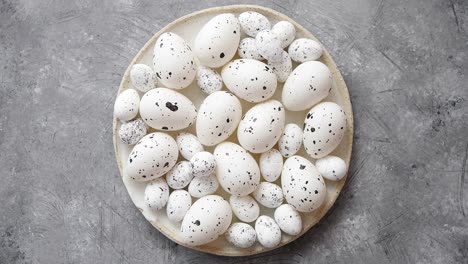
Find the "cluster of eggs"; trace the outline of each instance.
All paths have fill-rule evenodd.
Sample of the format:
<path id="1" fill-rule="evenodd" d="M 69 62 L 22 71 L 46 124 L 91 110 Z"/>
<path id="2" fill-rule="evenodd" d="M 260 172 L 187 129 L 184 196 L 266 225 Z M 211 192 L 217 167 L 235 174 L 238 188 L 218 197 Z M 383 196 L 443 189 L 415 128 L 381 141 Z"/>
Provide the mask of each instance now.
<path id="1" fill-rule="evenodd" d="M 320 102 L 331 92 L 332 76 L 326 65 L 318 61 L 322 54 L 322 47 L 314 40 L 303 38 L 295 39 L 296 33 L 294 25 L 287 21 L 281 21 L 272 26 L 266 17 L 256 12 L 244 12 L 237 17 L 232 14 L 219 14 L 204 25 L 195 39 L 193 49 L 177 34 L 170 32 L 162 34 L 155 43 L 152 67 L 142 64 L 133 65 L 129 76 L 135 89 L 127 89 L 118 96 L 115 103 L 114 114 L 122 123 L 119 130 L 119 137 L 126 144 L 135 145 L 129 155 L 125 174 L 133 180 L 147 182 L 144 199 L 151 210 L 166 210 L 168 219 L 175 223 L 181 222 L 180 233 L 184 244 L 195 246 L 209 243 L 224 234 L 229 242 L 240 248 L 251 247 L 257 240 L 263 247 L 276 247 L 281 241 L 282 232 L 297 236 L 302 230 L 301 213 L 312 212 L 321 206 L 326 196 L 325 180 L 338 181 L 346 174 L 347 166 L 343 159 L 329 154 L 337 147 L 344 136 L 346 117 L 342 107 L 332 102 Z M 202 91 L 208 95 L 197 110 L 191 100 L 177 91 L 190 85 L 195 80 Z M 308 111 L 302 128 L 295 124 L 285 124 L 287 111 Z M 281 101 L 271 99 L 279 82 L 284 82 Z M 310 157 L 317 160 L 314 165 L 309 159 L 296 155 L 302 145 Z M 255 104 L 243 116 L 240 99 Z M 260 215 L 261 206 L 274 209 L 274 216 Z M 230 195 L 229 201 L 215 194 L 220 187 Z M 183 130 L 196 123 L 196 136 Z M 237 130 L 238 144 L 226 141 Z M 160 131 L 180 131 L 175 139 L 169 134 Z M 258 164 L 251 153 L 260 154 Z M 209 146 L 215 147 L 212 153 L 204 150 Z M 241 40 L 241 29 L 248 37 Z M 149 128 L 160 132 L 147 134 Z M 239 221 L 231 224 L 234 214 Z M 237 53 L 241 59 L 232 60 Z M 299 64 L 294 70 L 292 61 Z M 221 91 L 224 83 L 228 91 Z M 137 90 L 144 94 L 141 99 Z M 178 161 L 180 153 L 184 160 Z M 198 200 L 192 203 L 192 197 Z"/>

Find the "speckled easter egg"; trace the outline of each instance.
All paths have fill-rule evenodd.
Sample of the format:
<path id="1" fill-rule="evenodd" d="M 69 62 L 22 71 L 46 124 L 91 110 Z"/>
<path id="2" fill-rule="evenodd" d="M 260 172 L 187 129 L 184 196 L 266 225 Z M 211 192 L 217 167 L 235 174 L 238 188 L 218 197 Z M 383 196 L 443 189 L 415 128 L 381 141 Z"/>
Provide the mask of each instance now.
<path id="1" fill-rule="evenodd" d="M 137 116 L 140 102 L 140 98 L 137 91 L 133 89 L 126 89 L 117 96 L 114 106 L 114 116 L 122 122 L 131 120 Z"/>
<path id="2" fill-rule="evenodd" d="M 187 161 L 181 161 L 177 163 L 176 163 L 172 169 L 166 174 L 166 181 L 169 186 L 173 189 L 181 189 L 186 187 L 191 181 L 193 177 L 192 170 L 192 169 L 189 162 Z"/>
<path id="3" fill-rule="evenodd" d="M 258 33 L 255 38 L 258 51 L 262 57 L 269 61 L 274 62 L 280 62 L 283 57 L 283 50 L 281 46 L 281 42 L 279 38 L 271 30 L 265 30 Z"/>
<path id="4" fill-rule="evenodd" d="M 242 248 L 248 248 L 252 246 L 256 241 L 256 234 L 255 230 L 252 226 L 245 223 L 233 223 L 229 229 L 227 231 L 225 235 L 227 240 L 232 244 L 237 247 Z"/>
<path id="5" fill-rule="evenodd" d="M 293 41 L 288 48 L 288 52 L 292 60 L 296 62 L 301 63 L 308 61 L 312 61 L 317 60 L 322 56 L 323 50 L 320 44 L 312 39 L 301 38 Z"/>
<path id="6" fill-rule="evenodd" d="M 215 174 L 212 174 L 206 177 L 194 177 L 192 181 L 190 183 L 188 188 L 188 192 L 189 192 L 191 196 L 198 198 L 211 194 L 214 194 L 217 190 L 219 188 L 219 184 L 217 178 Z"/>
<path id="7" fill-rule="evenodd" d="M 152 68 L 144 64 L 134 64 L 131 69 L 130 74 L 130 78 L 132 83 L 135 88 L 142 92 L 146 92 L 156 87 L 157 81 L 157 79 L 155 74 Z"/>
<path id="8" fill-rule="evenodd" d="M 268 65 L 272 68 L 272 71 L 276 74 L 278 82 L 285 82 L 289 76 L 292 70 L 292 62 L 290 57 L 287 52 L 283 51 L 282 54 L 282 58 L 279 62 L 268 61 Z"/>
<path id="9" fill-rule="evenodd" d="M 281 42 L 281 46 L 283 49 L 285 48 L 293 42 L 295 38 L 296 32 L 294 25 L 291 22 L 287 21 L 280 21 L 273 26 L 271 30 L 280 40 Z"/>
<path id="10" fill-rule="evenodd" d="M 302 228 L 302 219 L 300 213 L 294 209 L 291 205 L 287 204 L 283 204 L 276 209 L 274 213 L 274 218 L 276 222 L 282 231 L 290 235 L 297 235 L 301 232 Z"/>
<path id="11" fill-rule="evenodd" d="M 274 247 L 280 244 L 281 240 L 281 231 L 279 227 L 276 223 L 271 217 L 265 215 L 261 215 L 256 221 L 255 226 L 255 230 L 257 234 L 257 239 L 261 245 L 265 247 L 270 248 Z"/>
<path id="12" fill-rule="evenodd" d="M 286 125 L 283 131 L 283 133 L 278 142 L 278 147 L 281 154 L 285 157 L 289 157 L 295 155 L 299 150 L 302 144 L 303 134 L 302 128 L 297 125 L 292 123 Z"/>
<path id="13" fill-rule="evenodd" d="M 283 158 L 281 154 L 278 150 L 274 149 L 271 149 L 266 152 L 262 153 L 259 159 L 259 164 L 261 173 L 264 179 L 269 182 L 273 182 L 277 180 L 281 174 L 283 166 Z"/>
<path id="14" fill-rule="evenodd" d="M 167 217 L 171 222 L 176 223 L 182 221 L 192 204 L 192 199 L 190 195 L 187 191 L 183 190 L 175 190 L 169 196 L 166 208 Z"/>
<path id="15" fill-rule="evenodd" d="M 255 221 L 258 217 L 260 212 L 260 209 L 258 204 L 252 197 L 248 195 L 244 196 L 239 196 L 231 195 L 229 201 L 231 207 L 233 212 L 239 220 L 243 221 L 244 222 L 251 222 Z"/>
<path id="16" fill-rule="evenodd" d="M 268 208 L 275 208 L 279 206 L 283 203 L 283 192 L 280 186 L 277 185 L 273 183 L 267 182 L 261 182 L 257 188 L 253 193 L 253 196 L 259 203 Z"/>
<path id="17" fill-rule="evenodd" d="M 347 170 L 347 166 L 345 161 L 341 158 L 336 156 L 328 155 L 328 156 L 321 158 L 316 161 L 315 165 L 323 177 L 328 180 L 334 181 L 338 181 L 342 179 L 346 174 Z"/>
<path id="18" fill-rule="evenodd" d="M 118 134 L 121 141 L 125 143 L 126 144 L 132 145 L 136 144 L 139 140 L 145 136 L 147 132 L 147 128 L 145 123 L 144 123 L 142 119 L 136 119 L 136 120 L 125 123 L 124 123 L 120 126 Z"/>
<path id="19" fill-rule="evenodd" d="M 248 59 L 263 60 L 263 57 L 259 54 L 258 49 L 256 45 L 256 40 L 253 38 L 245 38 L 240 41 L 238 52 L 239 57 L 243 58 L 244 59 Z"/>
<path id="20" fill-rule="evenodd" d="M 144 192 L 145 196 L 145 201 L 148 207 L 152 209 L 153 210 L 161 210 L 166 204 L 168 200 L 169 196 L 169 188 L 164 178 L 158 178 L 149 182 L 146 187 Z"/>
<path id="21" fill-rule="evenodd" d="M 208 94 L 208 95 L 221 90 L 223 85 L 222 79 L 219 73 L 212 69 L 204 66 L 199 66 L 198 68 L 196 77 L 197 83 L 199 87 L 204 93 Z"/>
<path id="22" fill-rule="evenodd" d="M 196 153 L 204 151 L 202 144 L 201 144 L 196 136 L 190 133 L 186 132 L 181 132 L 177 135 L 176 140 L 180 153 L 186 160 L 190 160 Z"/>
<path id="23" fill-rule="evenodd" d="M 268 30 L 272 27 L 268 19 L 263 15 L 257 12 L 251 11 L 246 11 L 248 12 L 244 12 L 239 15 L 239 21 L 243 31 L 247 35 L 251 37 L 255 37 L 259 32 L 264 30 Z"/>
<path id="24" fill-rule="evenodd" d="M 206 177 L 212 174 L 215 170 L 216 166 L 216 162 L 213 154 L 210 153 L 206 151 L 202 151 L 204 152 L 199 152 L 194 155 L 190 160 L 190 164 L 192 169 L 192 173 L 194 177 Z"/>

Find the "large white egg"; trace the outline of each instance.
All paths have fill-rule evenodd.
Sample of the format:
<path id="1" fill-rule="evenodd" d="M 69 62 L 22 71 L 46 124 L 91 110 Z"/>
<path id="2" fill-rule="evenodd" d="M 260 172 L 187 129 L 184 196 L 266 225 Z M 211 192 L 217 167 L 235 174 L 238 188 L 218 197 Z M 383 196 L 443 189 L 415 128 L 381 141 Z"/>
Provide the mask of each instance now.
<path id="1" fill-rule="evenodd" d="M 256 105 L 247 112 L 239 124 L 237 135 L 239 142 L 242 147 L 253 153 L 262 153 L 272 148 L 280 138 L 285 124 L 285 110 L 282 104 L 279 101 L 271 100 L 266 102 Z"/>
<path id="2" fill-rule="evenodd" d="M 211 94 L 202 102 L 198 114 L 196 126 L 197 137 L 202 144 L 206 146 L 213 146 L 227 139 L 235 130 L 242 116 L 242 109 L 240 101 L 233 94 L 223 91 L 219 91 Z"/>
<path id="3" fill-rule="evenodd" d="M 332 87 L 332 76 L 330 71 L 326 65 L 317 61 L 310 61 L 301 64 L 294 69 L 285 82 L 282 93 L 282 102 L 287 109 L 291 111 L 300 111 L 308 109 L 322 100 L 327 97 Z"/>
<path id="4" fill-rule="evenodd" d="M 241 32 L 240 31 L 240 25 L 238 19 L 232 14 L 221 14 L 214 17 L 205 24 L 196 36 L 194 43 L 194 51 L 201 64 L 213 68 L 217 68 L 222 66 L 232 59 L 236 52 L 239 44 Z"/>
<path id="5" fill-rule="evenodd" d="M 221 73 L 224 83 L 229 90 L 242 99 L 246 101 L 255 103 L 267 100 L 268 99 L 273 96 L 277 86 L 277 78 L 271 67 L 260 61 L 251 59 L 239 59 L 231 62 L 224 66 Z"/>
<path id="6" fill-rule="evenodd" d="M 160 130 L 172 131 L 179 130 L 186 128 L 194 123 L 197 115 L 196 109 L 193 103 L 186 97 L 180 93 L 166 88 L 157 88 L 149 91 L 142 97 L 140 104 L 140 114 L 145 123 L 154 128 Z"/>
<path id="7" fill-rule="evenodd" d="M 346 116 L 342 108 L 334 102 L 324 102 L 317 105 L 310 110 L 307 115 L 304 122 L 303 141 L 304 147 L 306 151 L 312 158 L 317 159 L 324 157 L 332 152 L 339 145 L 343 138 L 346 128 Z"/>
<path id="8" fill-rule="evenodd" d="M 216 173 L 220 184 L 224 190 L 233 195 L 240 196 L 244 196 L 253 192 L 257 187 L 260 181 L 260 171 L 257 163 L 253 157 L 247 151 L 237 144 L 229 142 L 224 142 L 218 145 L 217 145 L 214 151 L 214 155 L 216 160 Z"/>
<path id="9" fill-rule="evenodd" d="M 168 88 L 177 89 L 182 89 L 190 85 L 194 79 L 196 74 L 196 65 L 194 55 L 191 49 L 183 38 L 172 32 L 168 32 L 161 35 L 156 42 L 154 49 L 153 62 L 154 70 L 159 83 Z"/>

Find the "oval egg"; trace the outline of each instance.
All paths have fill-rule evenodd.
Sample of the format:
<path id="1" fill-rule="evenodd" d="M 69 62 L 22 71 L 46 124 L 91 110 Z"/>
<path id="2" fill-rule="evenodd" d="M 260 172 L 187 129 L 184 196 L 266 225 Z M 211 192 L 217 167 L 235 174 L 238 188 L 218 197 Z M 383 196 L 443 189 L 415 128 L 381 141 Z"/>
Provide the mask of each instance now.
<path id="1" fill-rule="evenodd" d="M 192 169 L 189 162 L 187 161 L 181 161 L 177 163 L 176 163 L 172 169 L 168 172 L 166 174 L 166 181 L 169 186 L 173 189 L 181 189 L 186 187 L 191 181 L 193 177 L 192 170 Z"/>
<path id="2" fill-rule="evenodd" d="M 166 206 L 169 196 L 169 188 L 164 178 L 158 178 L 149 182 L 145 188 L 144 194 L 145 196 L 145 201 L 148 207 L 152 209 L 153 210 L 159 210 Z"/>
<path id="3" fill-rule="evenodd" d="M 232 244 L 237 247 L 242 248 L 247 248 L 252 246 L 256 241 L 256 234 L 255 229 L 251 226 L 245 223 L 233 223 L 229 229 L 227 231 L 225 235 L 227 240 Z"/>
<path id="4" fill-rule="evenodd" d="M 259 203 L 268 208 L 275 208 L 279 206 L 283 203 L 283 198 L 284 200 L 283 193 L 281 187 L 273 183 L 267 182 L 261 182 L 257 188 L 253 193 L 253 196 Z"/>
<path id="5" fill-rule="evenodd" d="M 134 64 L 131 69 L 130 74 L 130 78 L 132 83 L 135 88 L 142 92 L 146 92 L 156 87 L 157 81 L 156 75 L 155 74 L 152 68 L 144 64 Z"/>
<path id="6" fill-rule="evenodd" d="M 140 102 L 140 98 L 137 91 L 133 89 L 126 89 L 117 96 L 114 106 L 114 116 L 122 122 L 131 120 L 137 116 Z"/>
<path id="7" fill-rule="evenodd" d="M 191 196 L 198 198 L 211 194 L 215 193 L 219 187 L 219 184 L 217 178 L 215 174 L 211 174 L 211 175 L 204 177 L 194 177 L 190 183 L 188 188 L 188 192 L 189 192 Z"/>
<path id="8" fill-rule="evenodd" d="M 269 182 L 273 182 L 277 180 L 281 174 L 283 166 L 283 158 L 281 154 L 278 150 L 274 149 L 270 149 L 269 151 L 262 153 L 259 159 L 259 164 L 261 173 L 264 179 Z"/>
<path id="9" fill-rule="evenodd" d="M 293 41 L 288 48 L 288 52 L 291 57 L 295 62 L 302 63 L 308 61 L 318 60 L 322 56 L 323 50 L 320 44 L 312 39 L 301 38 Z"/>
<path id="10" fill-rule="evenodd" d="M 263 57 L 259 54 L 258 49 L 256 45 L 256 40 L 252 38 L 245 38 L 240 41 L 238 52 L 239 57 L 243 58 L 244 59 L 248 59 L 263 60 Z"/>
<path id="11" fill-rule="evenodd" d="M 287 204 L 283 204 L 276 209 L 274 213 L 274 218 L 276 222 L 282 231 L 290 235 L 294 236 L 300 234 L 302 227 L 302 219 L 300 215 L 291 205 Z"/>
<path id="12" fill-rule="evenodd" d="M 177 135 L 176 140 L 179 150 L 180 154 L 187 160 L 190 160 L 196 153 L 204 151 L 202 144 L 201 144 L 196 136 L 190 133 L 186 132 L 182 132 Z"/>
<path id="13" fill-rule="evenodd" d="M 275 247 L 280 244 L 281 240 L 281 231 L 279 227 L 276 223 L 271 217 L 265 215 L 261 215 L 256 221 L 255 225 L 255 229 L 259 243 L 265 247 L 270 248 Z"/>
<path id="14" fill-rule="evenodd" d="M 166 210 L 167 217 L 171 222 L 176 223 L 182 221 L 192 204 L 192 199 L 190 195 L 187 191 L 183 190 L 174 190 L 170 195 L 168 199 Z"/>
<path id="15" fill-rule="evenodd" d="M 239 15 L 239 21 L 242 28 L 245 34 L 249 36 L 254 37 L 261 31 L 265 30 L 269 30 L 271 27 L 271 25 L 268 19 L 263 15 L 257 12 L 251 11 L 246 11 L 248 12 L 244 12 Z"/>
<path id="16" fill-rule="evenodd" d="M 219 91 L 222 89 L 223 84 L 222 79 L 219 73 L 214 70 L 204 66 L 199 66 L 197 72 L 196 80 L 199 87 L 203 92 L 209 95 L 210 94 L 214 92 Z"/>
<path id="17" fill-rule="evenodd" d="M 289 157 L 294 155 L 299 151 L 302 144 L 303 135 L 303 131 L 302 130 L 298 125 L 291 123 L 285 126 L 283 133 L 278 142 L 278 147 L 281 154 L 285 157 Z"/>
<path id="18" fill-rule="evenodd" d="M 244 222 L 251 222 L 255 221 L 258 217 L 260 212 L 260 209 L 258 204 L 252 197 L 248 195 L 244 196 L 239 196 L 231 195 L 229 201 L 231 207 L 233 212 L 239 220 L 243 221 Z"/>
<path id="19" fill-rule="evenodd" d="M 341 158 L 336 156 L 328 155 L 328 156 L 321 158 L 316 161 L 315 165 L 323 177 L 328 180 L 334 181 L 338 181 L 342 179 L 346 174 L 347 170 L 347 166 L 345 161 Z"/>

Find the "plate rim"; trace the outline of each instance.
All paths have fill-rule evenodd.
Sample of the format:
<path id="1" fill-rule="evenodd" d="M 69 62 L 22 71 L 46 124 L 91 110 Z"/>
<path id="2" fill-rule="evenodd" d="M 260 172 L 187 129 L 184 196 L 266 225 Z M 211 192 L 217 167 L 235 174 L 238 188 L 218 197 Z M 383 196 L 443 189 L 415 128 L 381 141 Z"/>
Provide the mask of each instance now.
<path id="1" fill-rule="evenodd" d="M 310 38 L 318 42 L 323 48 L 323 53 L 322 60 L 325 60 L 328 67 L 332 66 L 330 70 L 337 86 L 343 101 L 343 108 L 347 115 L 347 119 L 349 132 L 344 135 L 349 138 L 349 148 L 344 159 L 348 165 L 348 170 L 344 178 L 337 182 L 336 189 L 336 193 L 332 194 L 328 208 L 319 208 L 319 213 L 317 217 L 317 221 L 302 230 L 300 234 L 293 236 L 290 240 L 275 247 L 270 248 L 262 247 L 262 250 L 239 249 L 239 251 L 230 251 L 210 250 L 210 247 L 203 246 L 190 246 L 174 239 L 158 225 L 154 221 L 150 221 L 143 216 L 154 227 L 166 237 L 175 243 L 191 249 L 220 256 L 228 256 L 232 257 L 249 256 L 267 252 L 284 246 L 296 240 L 307 232 L 319 222 L 321 221 L 334 205 L 342 190 L 348 176 L 354 140 L 354 118 L 352 108 L 352 103 L 347 86 L 338 67 L 324 45 L 310 32 L 300 24 L 288 16 L 276 10 L 262 6 L 256 5 L 238 4 L 240 5 L 234 5 L 218 6 L 204 9 L 193 12 L 176 19 L 162 28 L 151 37 L 133 58 L 124 73 L 117 92 L 117 96 L 122 92 L 126 83 L 130 82 L 129 77 L 131 68 L 136 62 L 140 60 L 146 50 L 156 41 L 159 36 L 170 28 L 191 18 L 212 13 L 219 13 L 224 11 L 233 12 L 237 9 L 249 9 L 249 11 L 263 12 L 270 13 L 279 18 L 290 22 L 297 28 Z M 118 137 L 118 130 L 117 132 L 118 123 L 117 118 L 113 114 L 113 141 L 115 156 L 122 181 L 132 202 L 143 214 L 143 210 L 137 206 L 132 198 L 126 185 L 123 180 L 123 166 L 121 162 L 117 143 Z"/>

